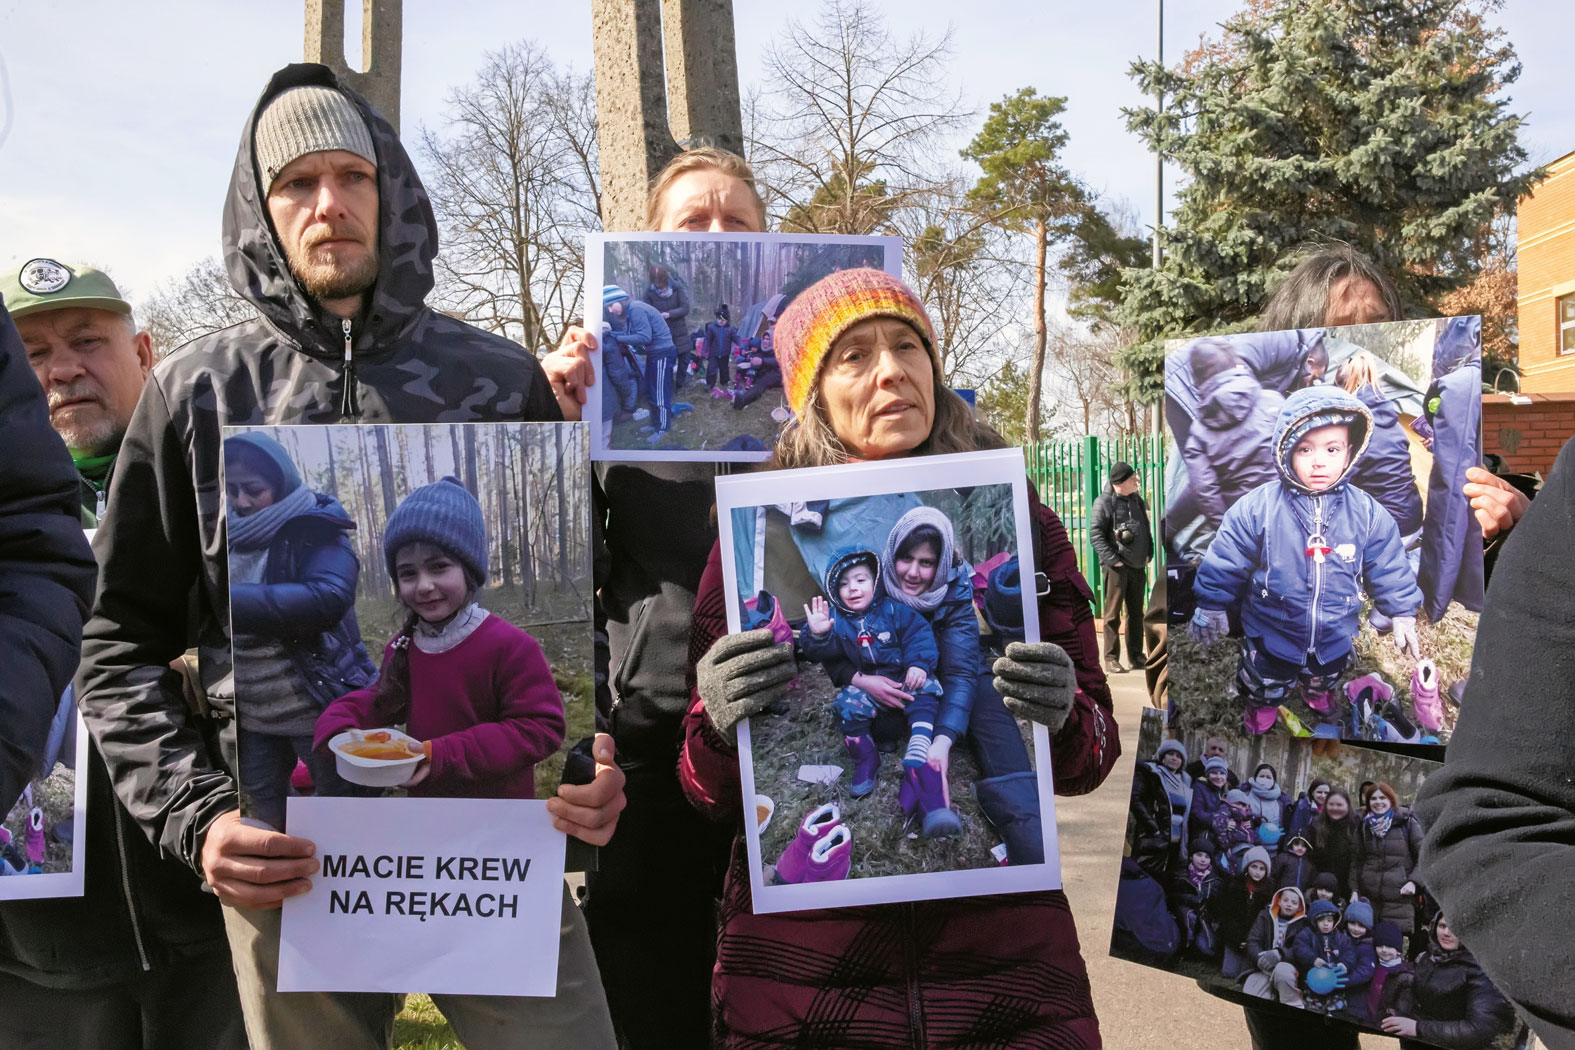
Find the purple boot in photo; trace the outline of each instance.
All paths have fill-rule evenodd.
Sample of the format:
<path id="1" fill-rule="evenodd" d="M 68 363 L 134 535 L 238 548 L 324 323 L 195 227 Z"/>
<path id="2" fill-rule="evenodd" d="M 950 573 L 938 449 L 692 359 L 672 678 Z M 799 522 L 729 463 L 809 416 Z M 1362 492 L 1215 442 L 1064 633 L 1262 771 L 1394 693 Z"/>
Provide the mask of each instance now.
<path id="1" fill-rule="evenodd" d="M 1424 659 L 1418 662 L 1413 674 L 1411 686 L 1413 709 L 1416 721 L 1426 729 L 1436 732 L 1443 727 L 1443 710 L 1436 666 L 1431 659 Z"/>
<path id="2" fill-rule="evenodd" d="M 913 780 L 917 808 L 923 815 L 921 836 L 928 838 L 943 837 L 960 834 L 962 830 L 960 818 L 947 805 L 942 774 L 926 763 L 906 775 Z"/>
<path id="3" fill-rule="evenodd" d="M 851 833 L 845 825 L 838 824 L 811 847 L 808 858 L 807 870 L 801 881 L 807 883 L 834 881 L 847 879 L 851 868 Z"/>
<path id="4" fill-rule="evenodd" d="M 861 798 L 870 794 L 875 788 L 880 758 L 877 746 L 869 732 L 859 736 L 845 736 L 844 743 L 849 757 L 854 763 L 853 779 L 849 789 L 851 795 L 856 798 Z"/>
<path id="5" fill-rule="evenodd" d="M 795 837 L 778 860 L 776 866 L 778 880 L 787 883 L 796 883 L 804 881 L 809 870 L 811 852 L 814 846 L 840 826 L 841 812 L 835 802 L 827 802 L 805 816 Z"/>

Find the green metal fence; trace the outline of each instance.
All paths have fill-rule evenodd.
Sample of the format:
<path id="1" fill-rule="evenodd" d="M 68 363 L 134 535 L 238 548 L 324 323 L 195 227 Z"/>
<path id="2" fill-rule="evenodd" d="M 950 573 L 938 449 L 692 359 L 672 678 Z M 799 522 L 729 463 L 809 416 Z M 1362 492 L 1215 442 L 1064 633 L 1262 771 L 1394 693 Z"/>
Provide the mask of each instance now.
<path id="1" fill-rule="evenodd" d="M 1067 529 L 1078 554 L 1080 568 L 1096 596 L 1096 615 L 1103 604 L 1103 578 L 1092 542 L 1089 525 L 1094 501 L 1106 485 L 1111 466 L 1120 460 L 1131 464 L 1140 478 L 1140 491 L 1147 505 L 1157 550 L 1160 515 L 1163 507 L 1163 447 L 1159 437 L 1149 434 L 1106 438 L 1093 436 L 1049 441 L 1024 446 L 1028 474 L 1038 490 L 1040 501 L 1055 511 Z M 1153 584 L 1160 559 L 1154 558 L 1148 566 L 1149 587 Z"/>

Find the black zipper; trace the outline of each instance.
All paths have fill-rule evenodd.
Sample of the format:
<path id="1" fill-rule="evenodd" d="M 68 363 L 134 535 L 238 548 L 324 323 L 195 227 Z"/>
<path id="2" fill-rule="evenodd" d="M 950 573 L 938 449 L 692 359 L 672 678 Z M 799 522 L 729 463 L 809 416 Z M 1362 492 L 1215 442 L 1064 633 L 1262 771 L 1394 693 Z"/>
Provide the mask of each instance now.
<path id="1" fill-rule="evenodd" d="M 151 970 L 131 889 L 128 862 L 120 816 L 118 800 L 114 800 L 111 815 L 114 827 L 121 871 L 121 885 L 142 970 L 146 972 Z"/>
<path id="2" fill-rule="evenodd" d="M 342 371 L 341 423 L 358 420 L 361 413 L 358 395 L 355 365 L 353 357 L 353 327 L 351 319 L 343 318 L 341 324 L 344 341 Z"/>

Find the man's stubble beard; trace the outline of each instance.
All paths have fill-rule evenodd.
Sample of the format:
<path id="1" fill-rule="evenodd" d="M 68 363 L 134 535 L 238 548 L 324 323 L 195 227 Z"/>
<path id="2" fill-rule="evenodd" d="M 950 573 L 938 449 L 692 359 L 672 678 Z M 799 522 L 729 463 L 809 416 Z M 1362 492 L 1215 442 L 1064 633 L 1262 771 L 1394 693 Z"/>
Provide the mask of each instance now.
<path id="1" fill-rule="evenodd" d="M 378 257 L 375 251 L 365 250 L 363 255 L 343 265 L 328 261 L 316 261 L 311 258 L 312 248 L 307 248 L 302 252 L 292 249 L 287 252 L 291 268 L 308 294 L 320 302 L 340 300 L 361 296 L 374 287 L 379 271 Z"/>

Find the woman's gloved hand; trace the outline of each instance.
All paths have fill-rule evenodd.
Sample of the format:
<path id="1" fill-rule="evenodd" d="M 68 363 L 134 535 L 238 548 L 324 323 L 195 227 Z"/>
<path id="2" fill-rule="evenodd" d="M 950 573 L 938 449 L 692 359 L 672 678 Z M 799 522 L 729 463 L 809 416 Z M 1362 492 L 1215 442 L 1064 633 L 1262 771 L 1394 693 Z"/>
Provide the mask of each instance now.
<path id="1" fill-rule="evenodd" d="M 1077 687 L 1074 664 L 1063 648 L 1050 642 L 1012 642 L 994 664 L 994 687 L 1015 716 L 1045 725 L 1053 737 L 1064 725 L 1072 707 Z"/>
<path id="2" fill-rule="evenodd" d="M 792 642 L 774 643 L 772 629 L 763 628 L 720 637 L 697 664 L 697 691 L 714 728 L 728 740 L 735 741 L 737 723 L 762 711 L 785 696 L 788 685 L 797 673 Z"/>
<path id="3" fill-rule="evenodd" d="M 1228 614 L 1223 610 L 1216 610 L 1197 607 L 1190 623 L 1190 634 L 1200 645 L 1210 646 L 1225 638 L 1229 632 Z"/>

